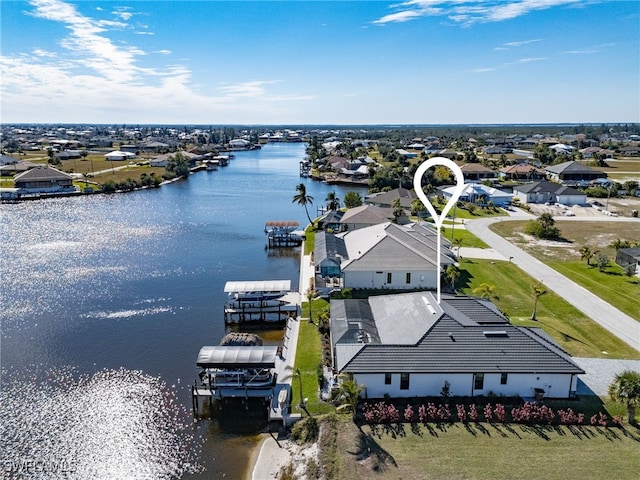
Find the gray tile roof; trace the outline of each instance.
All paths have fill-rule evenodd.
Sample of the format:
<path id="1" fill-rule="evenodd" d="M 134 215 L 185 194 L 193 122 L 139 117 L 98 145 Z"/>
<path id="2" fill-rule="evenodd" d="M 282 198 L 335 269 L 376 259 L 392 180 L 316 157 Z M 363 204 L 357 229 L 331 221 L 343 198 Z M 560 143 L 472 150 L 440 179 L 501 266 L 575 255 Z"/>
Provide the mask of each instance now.
<path id="1" fill-rule="evenodd" d="M 410 227 L 400 226 L 392 223 L 388 223 L 383 226 L 375 226 L 350 232 L 344 235 L 345 241 L 349 255 L 349 261 L 343 263 L 342 267 L 344 271 L 396 270 L 400 269 L 411 270 L 431 270 L 437 268 L 437 232 L 431 227 L 424 224 L 417 224 Z M 450 250 L 450 244 L 446 239 L 441 239 L 441 253 L 440 264 L 445 266 L 454 263 L 453 254 Z"/>
<path id="2" fill-rule="evenodd" d="M 587 173 L 591 174 L 596 173 L 600 173 L 600 171 L 589 167 L 578 162 L 574 161 L 568 161 L 558 164 L 545 167 L 545 170 L 556 174 L 569 173 Z"/>
<path id="3" fill-rule="evenodd" d="M 435 305 L 436 314 L 428 313 L 420 304 L 425 293 L 412 293 L 379 297 L 370 297 L 371 310 L 380 338 L 380 343 L 366 343 L 347 360 L 345 351 L 338 368 L 343 371 L 357 373 L 401 372 L 422 373 L 494 373 L 498 372 L 513 373 L 538 372 L 543 373 L 584 373 L 552 339 L 538 330 L 512 326 L 505 318 L 477 298 L 441 296 L 442 309 Z"/>
<path id="4" fill-rule="evenodd" d="M 555 182 L 542 181 L 540 182 L 533 182 L 514 187 L 514 191 L 525 193 L 552 193 L 558 195 L 584 195 L 583 193 L 575 189 Z"/>
<path id="5" fill-rule="evenodd" d="M 19 174 L 14 177 L 14 181 L 38 181 L 61 180 L 68 180 L 74 178 L 68 174 L 51 167 L 40 166 Z"/>
<path id="6" fill-rule="evenodd" d="M 385 208 L 372 205 L 364 205 L 352 208 L 347 210 L 342 217 L 339 223 L 346 224 L 354 224 L 373 225 L 383 223 L 393 219 L 393 213 L 391 208 Z"/>
<path id="7" fill-rule="evenodd" d="M 410 208 L 413 201 L 418 198 L 414 190 L 410 190 L 403 188 L 398 188 L 384 193 L 382 193 L 369 195 L 365 197 L 365 201 L 371 204 L 391 207 L 396 199 L 400 199 L 400 206 L 404 208 Z"/>

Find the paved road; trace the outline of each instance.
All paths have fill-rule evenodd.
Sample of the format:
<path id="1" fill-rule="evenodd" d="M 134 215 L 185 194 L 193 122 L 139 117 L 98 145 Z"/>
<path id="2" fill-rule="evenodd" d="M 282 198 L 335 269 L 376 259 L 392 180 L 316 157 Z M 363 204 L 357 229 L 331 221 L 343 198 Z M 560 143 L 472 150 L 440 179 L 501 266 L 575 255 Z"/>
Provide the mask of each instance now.
<path id="1" fill-rule="evenodd" d="M 468 230 L 504 256 L 529 274 L 559 295 L 587 316 L 602 326 L 635 349 L 640 350 L 640 322 L 625 314 L 579 285 L 547 266 L 537 259 L 490 230 L 489 226 L 494 223 L 505 220 L 513 219 L 513 217 L 508 218 L 487 218 L 469 221 L 465 224 Z M 609 219 L 613 221 L 639 221 L 636 219 L 627 219 L 619 217 Z M 524 214 L 519 214 L 514 217 L 526 218 Z"/>

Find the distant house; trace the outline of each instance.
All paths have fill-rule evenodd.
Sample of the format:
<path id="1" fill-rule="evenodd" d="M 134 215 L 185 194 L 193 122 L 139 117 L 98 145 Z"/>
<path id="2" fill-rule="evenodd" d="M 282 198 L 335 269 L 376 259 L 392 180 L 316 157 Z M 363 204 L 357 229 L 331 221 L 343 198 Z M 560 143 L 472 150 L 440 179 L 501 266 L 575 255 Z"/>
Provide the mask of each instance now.
<path id="1" fill-rule="evenodd" d="M 20 194 L 42 193 L 65 192 L 71 192 L 76 190 L 73 184 L 73 177 L 52 167 L 44 167 L 40 166 L 19 174 L 14 177 L 14 186 L 18 189 Z"/>
<path id="2" fill-rule="evenodd" d="M 543 181 L 538 182 L 533 182 L 514 187 L 514 197 L 518 198 L 522 203 L 532 203 L 539 204 L 548 203 L 560 203 L 566 205 L 582 205 L 586 204 L 586 194 L 568 186 L 553 182 Z"/>
<path id="3" fill-rule="evenodd" d="M 545 174 L 544 170 L 538 168 L 533 165 L 526 163 L 517 164 L 504 167 L 499 170 L 499 175 L 504 178 L 509 179 L 523 179 L 536 180 L 545 178 Z"/>
<path id="4" fill-rule="evenodd" d="M 394 219 L 392 208 L 385 208 L 372 205 L 362 205 L 362 206 L 351 208 L 346 211 L 340 220 L 341 231 L 348 230 L 350 231 L 382 223 L 388 222 Z"/>
<path id="5" fill-rule="evenodd" d="M 0 154 L 0 165 L 6 165 L 15 164 L 19 162 L 21 160 L 14 157 L 3 154 Z"/>
<path id="6" fill-rule="evenodd" d="M 415 158 L 418 154 L 415 152 L 410 152 L 404 149 L 396 149 L 395 152 L 400 155 L 408 159 L 413 158 Z"/>
<path id="7" fill-rule="evenodd" d="M 616 255 L 615 263 L 624 268 L 628 267 L 630 265 L 635 265 L 636 275 L 640 275 L 640 248 L 637 247 L 633 248 L 622 248 L 617 250 Z"/>
<path id="8" fill-rule="evenodd" d="M 459 200 L 473 203 L 481 205 L 486 205 L 490 202 L 496 206 L 501 206 L 509 203 L 512 199 L 512 194 L 500 190 L 492 187 L 477 183 L 469 183 L 464 185 L 464 187 L 459 197 Z M 443 195 L 447 200 L 453 195 L 457 187 L 445 187 L 441 189 Z"/>
<path id="9" fill-rule="evenodd" d="M 336 232 L 341 231 L 341 221 L 343 217 L 345 212 L 338 210 L 330 210 L 318 218 L 316 221 L 317 228 L 320 230 L 332 230 Z"/>
<path id="10" fill-rule="evenodd" d="M 437 280 L 439 275 L 437 253 L 437 231 L 429 224 L 413 224 L 409 226 L 402 226 L 389 222 L 340 234 L 317 233 L 315 243 L 315 258 L 316 274 L 323 278 L 330 277 L 342 277 L 342 286 L 347 288 L 362 289 L 433 289 L 437 287 Z M 448 241 L 441 239 L 441 250 L 440 266 L 452 265 L 455 260 Z"/>
<path id="11" fill-rule="evenodd" d="M 460 168 L 466 181 L 479 181 L 487 179 L 493 179 L 497 177 L 497 174 L 494 170 L 479 163 L 465 163 L 460 166 Z"/>
<path id="12" fill-rule="evenodd" d="M 572 186 L 585 186 L 590 182 L 599 178 L 608 178 L 606 173 L 592 168 L 575 161 L 569 161 L 560 164 L 544 167 L 549 179 L 554 181 Z"/>
<path id="13" fill-rule="evenodd" d="M 16 163 L 7 164 L 0 167 L 0 175 L 14 175 L 19 173 L 24 172 L 33 168 L 41 167 L 44 165 L 25 161 L 20 161 Z"/>
<path id="14" fill-rule="evenodd" d="M 121 151 L 113 151 L 104 155 L 105 159 L 109 161 L 121 161 L 130 160 L 136 158 L 136 156 L 134 153 Z"/>
<path id="15" fill-rule="evenodd" d="M 229 147 L 232 149 L 248 149 L 251 147 L 251 143 L 247 140 L 243 139 L 234 139 L 229 142 Z"/>
<path id="16" fill-rule="evenodd" d="M 79 150 L 66 150 L 59 153 L 58 156 L 60 160 L 64 160 L 77 159 L 82 158 L 82 152 Z"/>
<path id="17" fill-rule="evenodd" d="M 532 398 L 539 392 L 550 398 L 570 398 L 576 390 L 578 374 L 586 373 L 573 362 L 569 354 L 540 329 L 513 326 L 489 300 L 463 296 L 443 295 L 439 305 L 431 292 L 374 296 L 364 299 L 331 300 L 330 330 L 334 370 L 351 375 L 356 383 L 364 386 L 363 396 L 369 398 L 439 396 L 444 384 L 448 382 L 451 396 L 485 396 L 491 394 Z"/>
<path id="18" fill-rule="evenodd" d="M 385 192 L 372 194 L 365 196 L 365 203 L 381 207 L 385 207 L 389 208 L 393 207 L 395 201 L 399 198 L 400 206 L 404 209 L 410 209 L 413 201 L 418 198 L 414 190 L 410 190 L 403 188 L 398 188 Z"/>

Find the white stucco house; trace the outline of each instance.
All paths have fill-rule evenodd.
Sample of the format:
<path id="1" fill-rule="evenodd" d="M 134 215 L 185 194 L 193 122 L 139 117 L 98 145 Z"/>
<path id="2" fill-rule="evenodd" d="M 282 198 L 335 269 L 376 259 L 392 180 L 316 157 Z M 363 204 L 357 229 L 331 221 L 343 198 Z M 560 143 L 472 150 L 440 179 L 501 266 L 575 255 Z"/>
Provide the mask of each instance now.
<path id="1" fill-rule="evenodd" d="M 137 157 L 134 153 L 121 151 L 113 151 L 104 155 L 105 159 L 109 161 L 122 161 L 131 160 Z"/>
<path id="2" fill-rule="evenodd" d="M 331 338 L 333 367 L 338 373 L 350 375 L 356 383 L 365 386 L 361 396 L 368 398 L 439 396 L 445 382 L 449 383 L 451 396 L 485 396 L 491 394 L 529 398 L 541 393 L 547 398 L 569 398 L 575 394 L 578 375 L 585 372 L 574 363 L 569 354 L 560 347 L 541 329 L 512 326 L 489 300 L 464 296 L 442 295 L 440 305 L 431 291 L 377 296 L 364 299 L 331 300 Z"/>
<path id="3" fill-rule="evenodd" d="M 437 231 L 432 225 L 424 223 L 408 225 L 399 225 L 389 222 L 384 223 L 339 234 L 320 232 L 315 237 L 315 261 L 316 276 L 341 279 L 341 286 L 354 289 L 384 289 L 399 290 L 422 289 L 435 289 L 440 272 L 438 268 L 437 253 Z M 455 260 L 449 241 L 441 239 L 440 269 L 452 264 Z"/>
<path id="4" fill-rule="evenodd" d="M 532 182 L 514 187 L 514 197 L 519 199 L 523 203 L 532 203 L 536 204 L 547 203 L 560 203 L 564 205 L 583 205 L 587 203 L 587 197 L 585 193 L 568 186 L 559 183 L 546 181 Z"/>
<path id="5" fill-rule="evenodd" d="M 464 188 L 461 193 L 459 199 L 461 201 L 465 201 L 481 205 L 485 205 L 491 202 L 494 206 L 499 206 L 507 204 L 512 200 L 512 194 L 500 190 L 480 183 L 465 183 Z M 457 187 L 453 186 L 451 187 L 446 187 L 441 190 L 444 197 L 449 200 L 454 193 Z"/>

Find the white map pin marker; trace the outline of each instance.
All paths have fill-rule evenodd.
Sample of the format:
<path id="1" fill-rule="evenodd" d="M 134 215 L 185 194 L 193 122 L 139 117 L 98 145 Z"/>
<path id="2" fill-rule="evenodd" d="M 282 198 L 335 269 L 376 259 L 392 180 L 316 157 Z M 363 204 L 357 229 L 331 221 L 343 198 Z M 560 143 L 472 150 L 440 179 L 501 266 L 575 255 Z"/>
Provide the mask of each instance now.
<path id="1" fill-rule="evenodd" d="M 451 160 L 443 157 L 435 157 L 426 160 L 418 168 L 414 176 L 414 189 L 418 197 L 425 206 L 431 215 L 437 228 L 437 263 L 439 274 L 441 270 L 441 228 L 445 217 L 458 200 L 462 193 L 464 188 L 464 177 L 460 167 Z M 422 186 L 422 178 L 427 170 L 435 166 L 443 166 L 452 171 L 456 179 L 456 187 L 451 197 L 443 209 L 440 217 L 428 198 L 424 193 Z M 441 283 L 441 275 L 437 274 L 437 301 L 440 305 Z"/>

